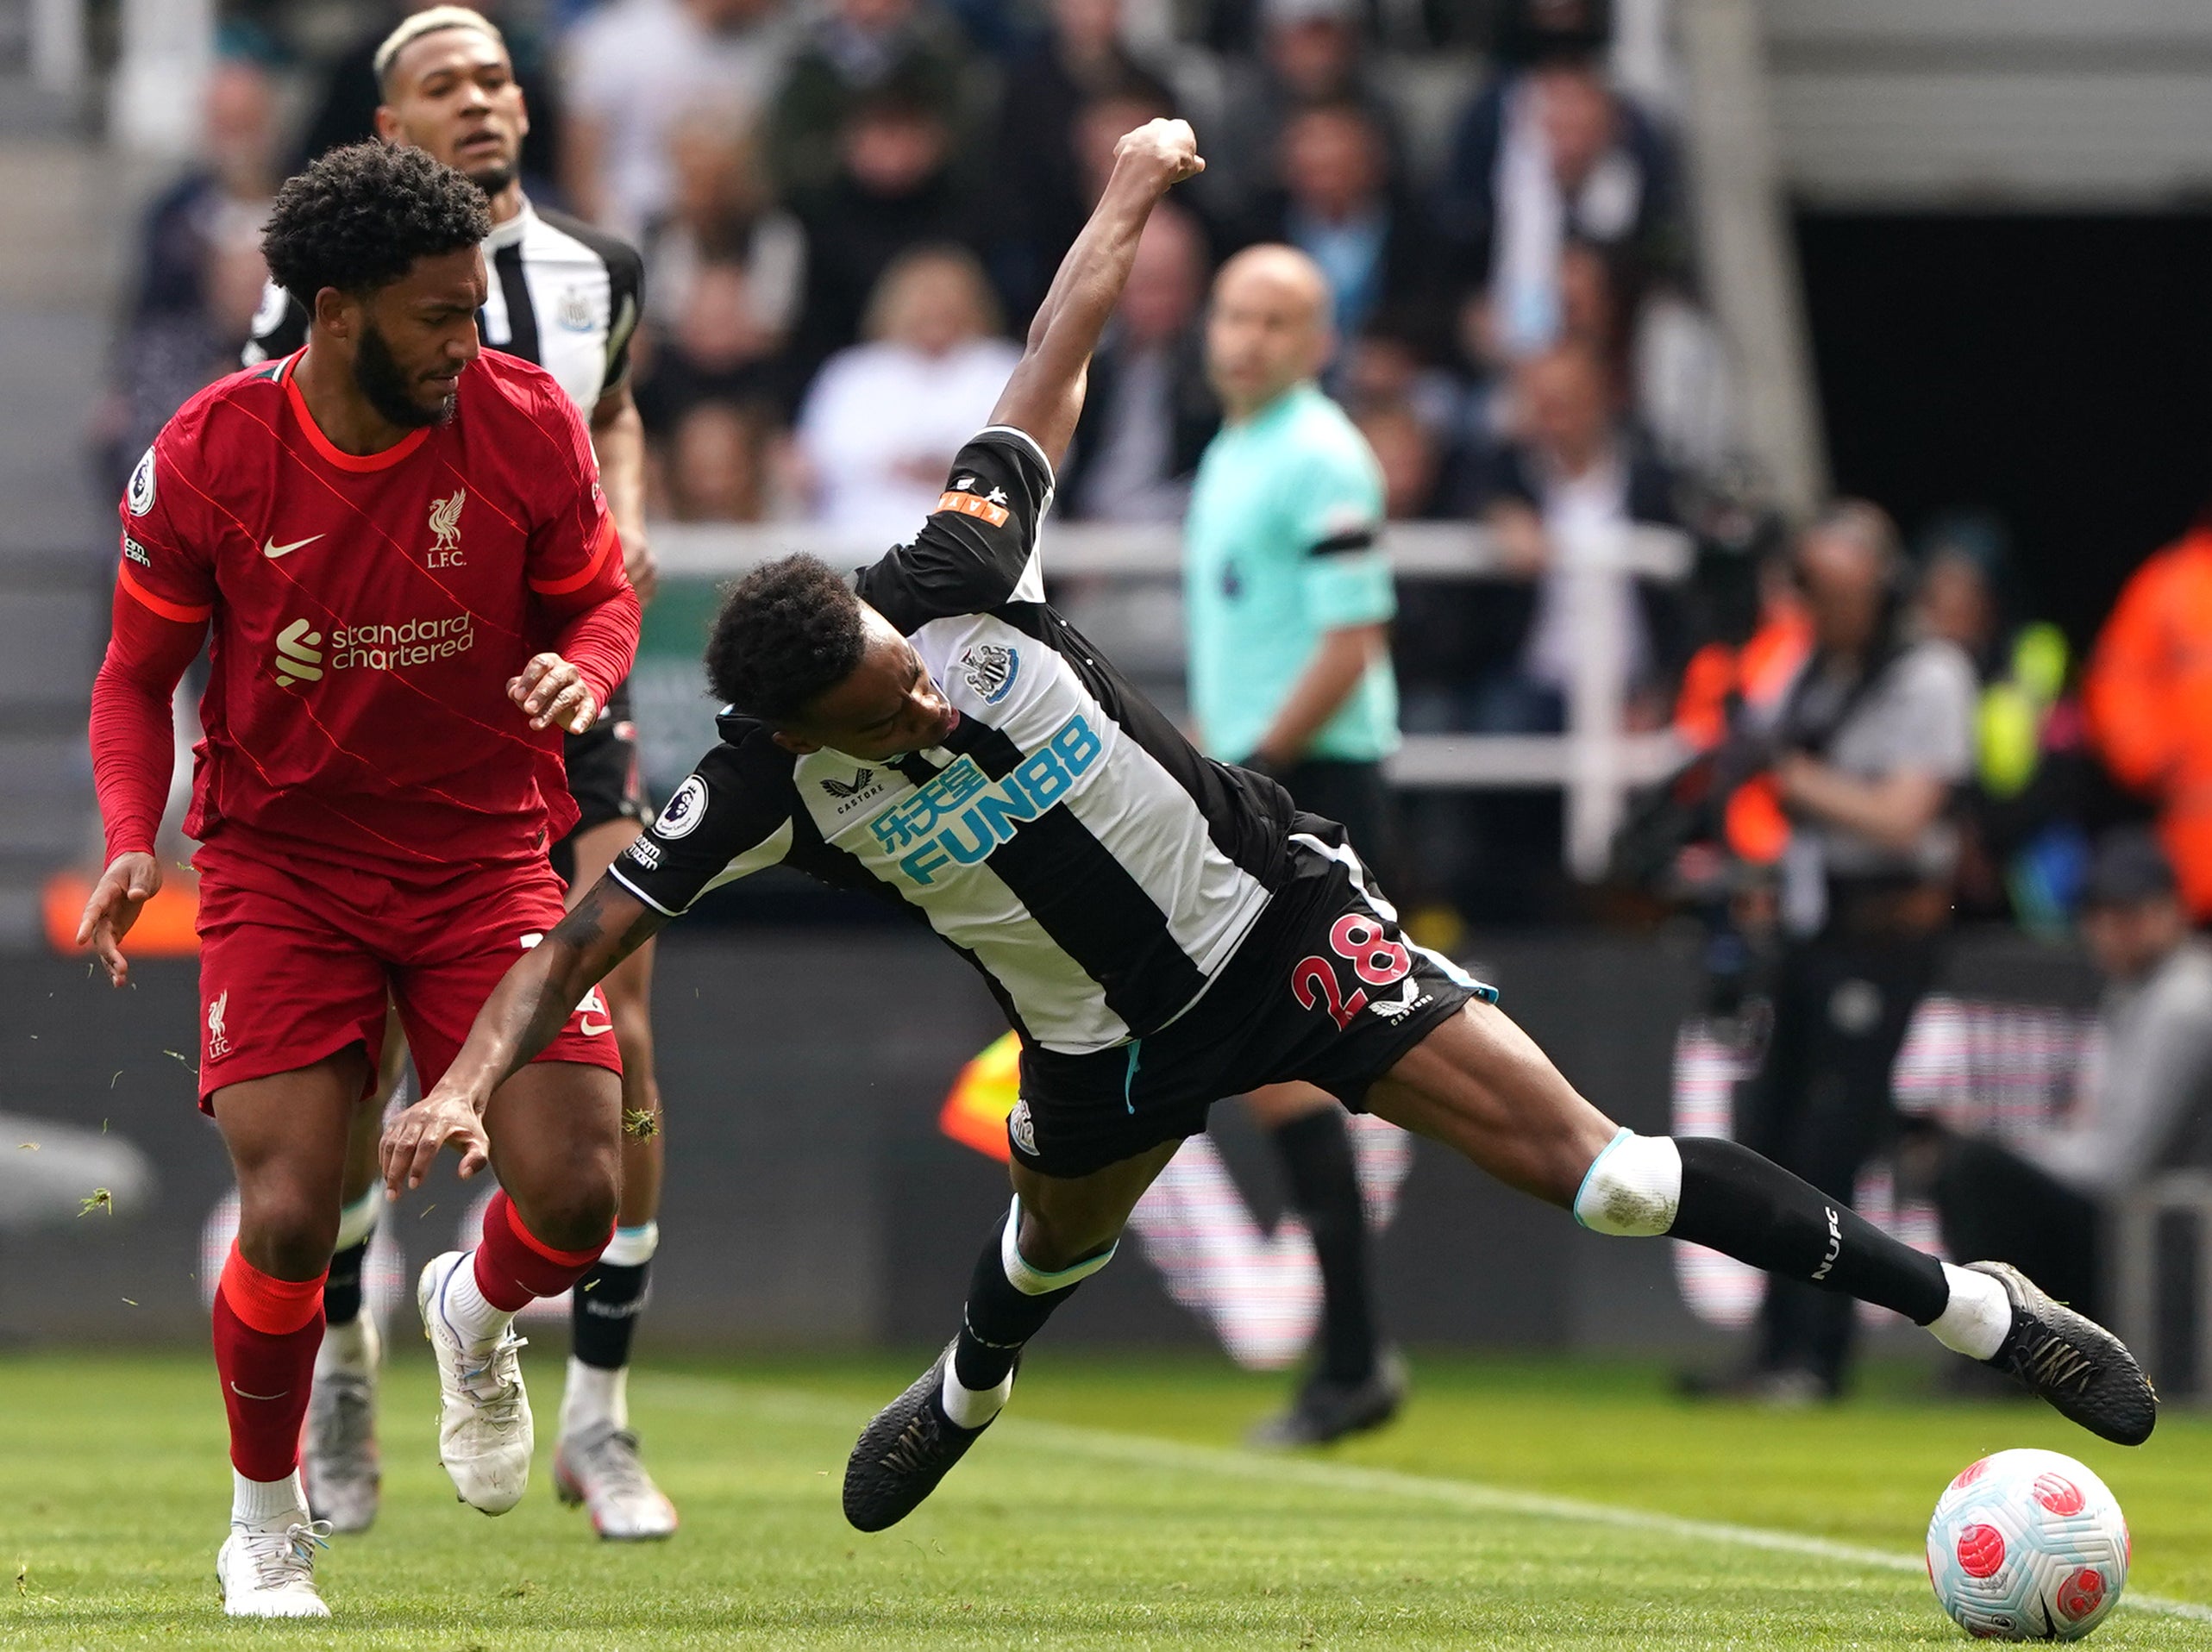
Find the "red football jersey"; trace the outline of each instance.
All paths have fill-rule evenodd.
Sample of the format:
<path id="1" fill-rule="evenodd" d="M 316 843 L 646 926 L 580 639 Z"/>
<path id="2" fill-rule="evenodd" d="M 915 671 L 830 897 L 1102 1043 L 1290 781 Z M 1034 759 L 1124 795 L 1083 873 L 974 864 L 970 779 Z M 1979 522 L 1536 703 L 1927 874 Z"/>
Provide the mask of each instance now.
<path id="1" fill-rule="evenodd" d="M 216 848 L 234 829 L 259 851 L 347 864 L 419 883 L 543 853 L 577 817 L 564 782 L 559 729 L 532 730 L 504 686 L 563 618 L 618 594 L 627 578 L 586 427 L 556 381 L 536 366 L 488 350 L 461 374 L 455 416 L 365 458 L 338 451 L 315 424 L 291 374 L 298 355 L 224 379 L 194 397 L 166 425 L 133 475 L 122 504 L 122 586 L 155 614 L 181 622 L 211 621 L 211 677 L 204 697 L 188 832 Z"/>

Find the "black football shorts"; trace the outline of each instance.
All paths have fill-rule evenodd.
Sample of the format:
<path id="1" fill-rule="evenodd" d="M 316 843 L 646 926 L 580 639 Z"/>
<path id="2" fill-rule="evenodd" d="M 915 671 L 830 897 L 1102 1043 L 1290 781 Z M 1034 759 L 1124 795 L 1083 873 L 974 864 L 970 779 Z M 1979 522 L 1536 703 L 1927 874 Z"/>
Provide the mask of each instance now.
<path id="1" fill-rule="evenodd" d="M 580 810 L 580 818 L 569 834 L 553 848 L 554 869 L 565 879 L 571 879 L 575 835 L 620 819 L 646 823 L 650 816 L 641 771 L 639 745 L 626 682 L 617 687 L 597 721 L 585 733 L 563 735 L 563 754 L 568 788 Z"/>
<path id="2" fill-rule="evenodd" d="M 1293 818 L 1288 874 L 1246 939 L 1197 1003 L 1159 1033 L 1089 1054 L 1063 1054 L 1025 1044 L 1021 1057 L 1021 1097 L 1007 1122 L 1011 1150 L 1023 1163 L 1048 1176 L 1077 1177 L 1203 1129 L 1213 1103 L 1274 1082 L 1307 1081 L 1360 1111 L 1369 1087 L 1432 1030 L 1474 998 L 1495 1003 L 1495 990 L 1476 981 L 1447 959 L 1406 942 L 1395 916 L 1336 823 L 1302 812 Z"/>

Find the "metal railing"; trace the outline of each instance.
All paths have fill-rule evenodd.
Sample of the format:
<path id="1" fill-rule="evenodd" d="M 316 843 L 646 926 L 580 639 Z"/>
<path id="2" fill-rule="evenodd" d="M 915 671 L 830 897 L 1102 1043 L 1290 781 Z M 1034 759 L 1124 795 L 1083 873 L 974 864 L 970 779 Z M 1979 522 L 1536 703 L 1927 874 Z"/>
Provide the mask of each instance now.
<path id="1" fill-rule="evenodd" d="M 1570 546 L 1563 563 L 1570 623 L 1594 645 L 1578 649 L 1565 693 L 1565 731 L 1559 735 L 1409 735 L 1388 767 L 1400 788 L 1437 791 L 1560 787 L 1565 797 L 1565 859 L 1575 874 L 1589 879 L 1601 874 L 1629 789 L 1662 777 L 1681 757 L 1671 735 L 1624 734 L 1621 713 L 1627 685 L 1621 652 L 1601 645 L 1608 582 L 1629 575 L 1678 582 L 1690 568 L 1690 542 L 1676 529 L 1630 526 L 1592 534 Z M 807 523 L 707 525 L 655 523 L 650 541 L 665 579 L 724 579 L 780 555 L 805 550 L 839 566 L 858 565 L 882 554 L 882 544 Z M 1053 522 L 1046 528 L 1043 546 L 1047 581 L 1180 582 L 1182 573 L 1181 534 L 1173 526 Z M 1505 578 L 1507 569 L 1495 537 L 1479 524 L 1402 523 L 1389 526 L 1383 542 L 1401 582 Z"/>
<path id="2" fill-rule="evenodd" d="M 2202 1403 L 2212 1387 L 2212 1173 L 2191 1169 L 2169 1172 L 2133 1192 L 2114 1209 L 2114 1254 L 2108 1267 L 2115 1298 L 2114 1325 L 2163 1389 Z M 2177 1217 L 2189 1225 L 2181 1255 L 2161 1242 L 2166 1222 Z M 2180 1278 L 2167 1278 L 2168 1262 L 2181 1262 Z M 2185 1305 L 2186 1311 L 2175 1317 L 2167 1311 Z"/>

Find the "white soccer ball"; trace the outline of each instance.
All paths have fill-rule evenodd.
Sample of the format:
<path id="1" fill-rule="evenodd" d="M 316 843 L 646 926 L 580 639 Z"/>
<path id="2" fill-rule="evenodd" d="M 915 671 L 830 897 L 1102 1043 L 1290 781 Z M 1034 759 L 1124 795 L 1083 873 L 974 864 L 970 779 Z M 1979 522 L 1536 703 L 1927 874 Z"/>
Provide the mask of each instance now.
<path id="1" fill-rule="evenodd" d="M 2088 1634 L 2111 1611 L 2122 1592 L 2132 1554 L 2125 1517 L 2107 1486 L 2084 1465 L 2059 1453 L 2021 1448 L 1996 1453 L 1969 1465 L 1951 1482 L 1937 1505 L 1927 1538 L 1927 1566 L 1935 1594 L 1950 1616 L 1977 1639 L 2074 1641 Z"/>

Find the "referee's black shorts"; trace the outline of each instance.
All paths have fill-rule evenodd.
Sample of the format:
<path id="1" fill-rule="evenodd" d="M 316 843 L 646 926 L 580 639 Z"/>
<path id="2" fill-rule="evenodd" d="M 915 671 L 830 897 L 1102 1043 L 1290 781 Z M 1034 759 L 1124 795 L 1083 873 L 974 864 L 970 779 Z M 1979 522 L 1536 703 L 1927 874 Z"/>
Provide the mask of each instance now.
<path id="1" fill-rule="evenodd" d="M 569 834 L 553 846 L 551 864 L 564 881 L 573 883 L 575 840 L 580 835 L 618 819 L 645 823 L 650 817 L 642 782 L 637 736 L 627 681 L 617 686 L 595 723 L 582 734 L 564 735 L 563 753 L 568 788 L 580 810 L 580 817 Z"/>
<path id="2" fill-rule="evenodd" d="M 1395 804 L 1380 762 L 1309 757 L 1277 778 L 1300 810 L 1339 823 L 1375 879 L 1387 888 L 1392 885 L 1397 872 Z"/>
<path id="3" fill-rule="evenodd" d="M 1012 1151 L 1022 1162 L 1045 1175 L 1076 1177 L 1204 1129 L 1212 1104 L 1268 1083 L 1307 1081 L 1361 1111 L 1369 1086 L 1470 998 L 1495 1002 L 1495 990 L 1477 983 L 1441 955 L 1411 946 L 1338 823 L 1302 812 L 1293 818 L 1288 873 L 1258 921 L 1205 994 L 1179 1019 L 1152 1036 L 1094 1053 L 1067 1055 L 1025 1043 L 1021 1056 L 1021 1097 L 1007 1123 Z"/>

